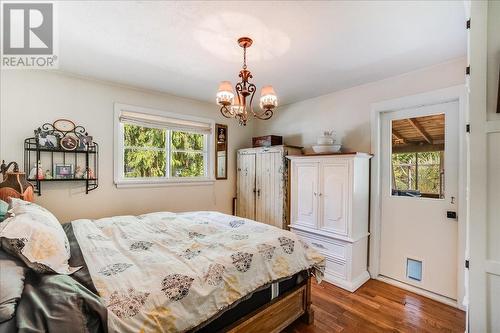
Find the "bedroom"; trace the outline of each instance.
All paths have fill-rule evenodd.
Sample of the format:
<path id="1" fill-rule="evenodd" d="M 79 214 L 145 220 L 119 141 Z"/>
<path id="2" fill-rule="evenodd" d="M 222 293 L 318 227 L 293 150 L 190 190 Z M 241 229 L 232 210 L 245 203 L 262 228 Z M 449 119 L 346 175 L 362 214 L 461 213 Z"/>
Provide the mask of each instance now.
<path id="1" fill-rule="evenodd" d="M 500 184 L 498 87 L 500 55 L 499 23 L 500 7 L 498 1 L 283 1 L 271 2 L 69 1 L 2 1 L 2 66 L 0 80 L 0 161 L 12 162 L 0 187 L 6 217 L 0 224 L 1 331 L 66 331 L 80 323 L 83 331 L 169 331 L 314 332 L 441 331 L 500 332 L 500 268 L 498 189 Z M 77 289 L 88 319 L 47 320 L 69 289 Z M 25 201 L 9 200 L 20 186 L 34 195 L 20 196 Z M 75 302 L 63 305 L 66 312 L 82 312 Z"/>

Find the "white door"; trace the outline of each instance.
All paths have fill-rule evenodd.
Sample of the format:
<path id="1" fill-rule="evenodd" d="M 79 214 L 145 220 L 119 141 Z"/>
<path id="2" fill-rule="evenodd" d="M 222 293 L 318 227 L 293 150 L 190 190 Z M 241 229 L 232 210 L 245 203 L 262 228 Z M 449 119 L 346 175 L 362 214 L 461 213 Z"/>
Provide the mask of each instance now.
<path id="1" fill-rule="evenodd" d="M 244 218 L 255 219 L 255 194 L 256 190 L 255 183 L 255 168 L 256 154 L 238 154 L 237 179 L 238 183 L 237 204 L 237 215 Z"/>
<path id="2" fill-rule="evenodd" d="M 343 235 L 347 235 L 348 200 L 349 182 L 349 165 L 347 160 L 340 160 L 335 162 L 327 162 L 321 163 L 321 190 L 319 194 L 321 199 L 322 207 L 322 212 L 321 229 Z"/>
<path id="3" fill-rule="evenodd" d="M 282 213 L 283 209 L 283 198 L 282 173 L 282 154 L 279 152 L 265 152 L 256 155 L 256 220 L 261 222 L 281 228 L 283 227 Z"/>
<path id="4" fill-rule="evenodd" d="M 384 113 L 382 117 L 381 146 L 381 241 L 380 274 L 387 277 L 454 300 L 457 298 L 458 219 L 447 215 L 458 212 L 458 124 L 459 108 L 458 101 Z"/>
<path id="5" fill-rule="evenodd" d="M 319 166 L 319 162 L 297 162 L 292 172 L 294 179 L 292 182 L 292 186 L 296 186 L 296 189 L 292 189 L 292 193 L 294 193 L 292 205 L 291 206 L 294 210 L 292 213 L 294 219 L 293 224 L 303 225 L 308 227 L 315 228 L 317 227 L 316 223 L 318 210 L 318 188 Z"/>

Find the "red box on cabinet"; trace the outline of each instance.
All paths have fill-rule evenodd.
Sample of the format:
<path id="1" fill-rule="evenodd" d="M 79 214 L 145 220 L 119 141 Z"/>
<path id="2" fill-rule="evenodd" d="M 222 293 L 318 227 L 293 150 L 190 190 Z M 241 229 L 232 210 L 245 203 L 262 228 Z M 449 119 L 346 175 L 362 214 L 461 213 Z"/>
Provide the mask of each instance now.
<path id="1" fill-rule="evenodd" d="M 283 143 L 283 138 L 282 136 L 268 135 L 267 136 L 253 137 L 252 140 L 252 144 L 253 148 L 260 147 L 267 147 L 275 145 L 282 145 Z"/>

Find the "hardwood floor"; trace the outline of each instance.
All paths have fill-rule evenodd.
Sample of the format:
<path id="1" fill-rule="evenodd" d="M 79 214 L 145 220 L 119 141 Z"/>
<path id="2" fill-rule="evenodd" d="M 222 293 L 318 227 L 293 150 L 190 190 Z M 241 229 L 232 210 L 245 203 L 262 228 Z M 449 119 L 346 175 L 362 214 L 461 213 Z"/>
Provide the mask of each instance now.
<path id="1" fill-rule="evenodd" d="M 314 324 L 309 326 L 299 321 L 294 323 L 283 332 L 289 333 L 364 332 L 370 333 L 379 332 L 465 332 L 465 312 L 377 280 L 370 280 L 354 293 L 349 292 L 325 282 L 319 285 L 312 283 L 312 299 L 315 316 Z"/>

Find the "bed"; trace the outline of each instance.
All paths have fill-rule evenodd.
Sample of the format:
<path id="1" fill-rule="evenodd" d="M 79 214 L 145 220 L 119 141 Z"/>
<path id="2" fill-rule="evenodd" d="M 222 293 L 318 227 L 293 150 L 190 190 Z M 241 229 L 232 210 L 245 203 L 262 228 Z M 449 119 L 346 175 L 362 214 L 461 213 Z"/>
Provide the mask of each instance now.
<path id="1" fill-rule="evenodd" d="M 215 212 L 200 212 L 178 213 L 161 212 L 137 216 L 121 216 L 96 220 L 78 220 L 64 226 L 71 250 L 70 267 L 81 267 L 72 275 L 27 273 L 23 292 L 13 319 L 0 325 L 0 332 L 11 332 L 12 327 L 18 327 L 21 332 L 47 331 L 52 332 L 76 331 L 87 332 L 278 332 L 300 317 L 309 324 L 313 319 L 310 296 L 311 279 L 315 277 L 319 281 L 324 270 L 324 258 L 290 232 L 253 221 Z"/>

